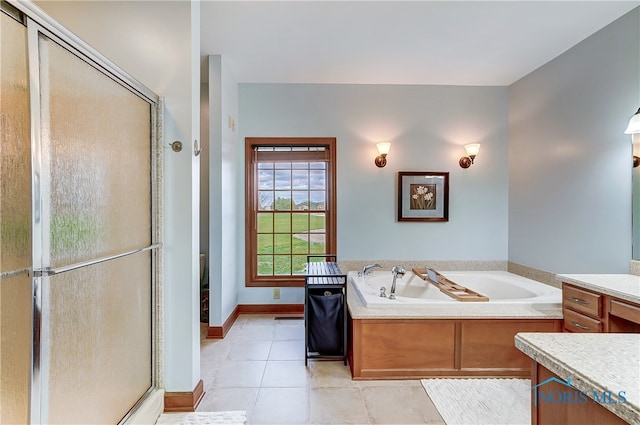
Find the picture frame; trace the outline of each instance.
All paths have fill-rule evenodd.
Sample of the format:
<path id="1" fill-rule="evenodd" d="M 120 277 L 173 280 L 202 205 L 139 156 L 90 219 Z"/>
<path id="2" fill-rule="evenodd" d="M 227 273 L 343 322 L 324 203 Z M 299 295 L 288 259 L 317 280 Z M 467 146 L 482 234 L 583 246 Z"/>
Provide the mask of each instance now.
<path id="1" fill-rule="evenodd" d="M 448 222 L 449 172 L 407 172 L 398 172 L 398 221 L 413 221 L 444 222 Z"/>

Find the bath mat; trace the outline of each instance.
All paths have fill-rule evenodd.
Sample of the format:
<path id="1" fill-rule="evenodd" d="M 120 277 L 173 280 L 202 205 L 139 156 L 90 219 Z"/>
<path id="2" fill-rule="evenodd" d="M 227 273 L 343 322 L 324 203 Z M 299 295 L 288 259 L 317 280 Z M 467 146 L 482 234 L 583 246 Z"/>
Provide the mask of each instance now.
<path id="1" fill-rule="evenodd" d="M 529 425 L 531 421 L 530 404 L 531 384 L 529 379 L 424 379 L 420 381 L 447 425 L 496 425 L 500 424 L 519 425 Z"/>
<path id="2" fill-rule="evenodd" d="M 223 412 L 201 412 L 179 413 L 163 413 L 157 421 L 156 425 L 241 425 L 246 423 L 246 411 L 225 411 Z"/>

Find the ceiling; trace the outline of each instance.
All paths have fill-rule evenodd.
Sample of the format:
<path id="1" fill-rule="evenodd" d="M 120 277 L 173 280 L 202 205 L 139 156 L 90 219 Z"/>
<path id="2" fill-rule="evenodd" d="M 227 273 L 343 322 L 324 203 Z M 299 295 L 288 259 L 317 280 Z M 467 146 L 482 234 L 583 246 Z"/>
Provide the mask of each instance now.
<path id="1" fill-rule="evenodd" d="M 239 83 L 309 83 L 451 85 L 509 85 L 546 63 L 640 4 L 640 0 L 609 1 L 449 1 L 201 1 L 201 55 L 220 54 L 235 78 Z"/>

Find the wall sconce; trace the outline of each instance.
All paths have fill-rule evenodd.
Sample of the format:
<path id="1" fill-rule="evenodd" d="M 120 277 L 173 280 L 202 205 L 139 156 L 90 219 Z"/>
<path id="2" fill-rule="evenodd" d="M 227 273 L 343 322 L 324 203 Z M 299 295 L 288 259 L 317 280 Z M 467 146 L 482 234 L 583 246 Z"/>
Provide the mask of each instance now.
<path id="1" fill-rule="evenodd" d="M 627 134 L 631 134 L 640 133 L 640 107 L 637 112 L 633 115 L 629 122 L 628 126 L 626 129 L 624 133 Z"/>
<path id="2" fill-rule="evenodd" d="M 468 156 L 461 157 L 459 161 L 459 165 L 464 169 L 469 168 L 474 162 L 474 160 L 478 153 L 481 145 L 476 143 L 477 144 L 469 144 L 465 145 L 465 150 Z"/>
<path id="3" fill-rule="evenodd" d="M 386 158 L 390 150 L 391 143 L 387 142 L 381 142 L 381 143 L 376 144 L 379 155 L 375 159 L 375 165 L 380 168 L 384 167 L 387 163 Z"/>
<path id="4" fill-rule="evenodd" d="M 640 107 L 637 112 L 632 116 L 626 129 L 624 133 L 627 134 L 635 134 L 640 133 Z M 633 155 L 633 168 L 640 166 L 640 157 Z"/>

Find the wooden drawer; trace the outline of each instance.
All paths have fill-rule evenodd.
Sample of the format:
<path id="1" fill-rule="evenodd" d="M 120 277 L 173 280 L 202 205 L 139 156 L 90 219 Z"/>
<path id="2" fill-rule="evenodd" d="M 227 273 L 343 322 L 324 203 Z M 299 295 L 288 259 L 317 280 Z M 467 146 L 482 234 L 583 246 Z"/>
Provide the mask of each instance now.
<path id="1" fill-rule="evenodd" d="M 610 315 L 614 315 L 635 323 L 640 324 L 640 306 L 623 301 L 621 301 L 614 299 L 610 299 L 609 310 Z"/>
<path id="2" fill-rule="evenodd" d="M 582 332 L 599 333 L 603 331 L 602 322 L 581 314 L 569 309 L 563 309 L 564 323 L 564 330 L 570 332 Z"/>
<path id="3" fill-rule="evenodd" d="M 563 285 L 563 307 L 573 310 L 596 319 L 602 319 L 601 299 L 603 297 L 599 294 L 569 285 L 565 283 Z"/>

